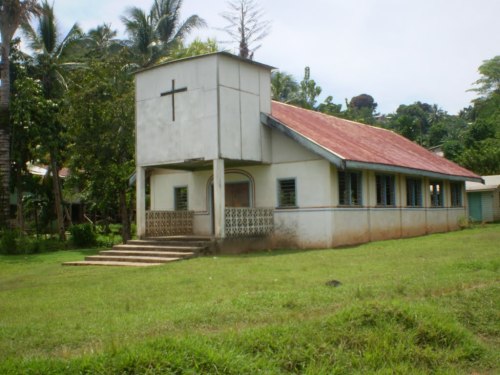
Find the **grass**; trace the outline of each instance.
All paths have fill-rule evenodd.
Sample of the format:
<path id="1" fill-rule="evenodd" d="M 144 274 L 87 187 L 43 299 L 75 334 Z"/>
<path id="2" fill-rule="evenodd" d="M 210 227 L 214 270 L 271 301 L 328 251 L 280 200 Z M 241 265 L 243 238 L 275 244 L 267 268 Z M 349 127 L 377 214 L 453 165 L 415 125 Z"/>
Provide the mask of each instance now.
<path id="1" fill-rule="evenodd" d="M 500 225 L 417 238 L 370 243 L 347 249 L 304 251 L 271 251 L 239 256 L 204 257 L 153 268 L 61 267 L 61 262 L 79 259 L 95 250 L 69 251 L 27 256 L 0 256 L 0 373 L 235 373 L 309 373 L 500 373 L 500 279 Z M 332 279 L 343 283 L 336 288 L 325 284 Z"/>

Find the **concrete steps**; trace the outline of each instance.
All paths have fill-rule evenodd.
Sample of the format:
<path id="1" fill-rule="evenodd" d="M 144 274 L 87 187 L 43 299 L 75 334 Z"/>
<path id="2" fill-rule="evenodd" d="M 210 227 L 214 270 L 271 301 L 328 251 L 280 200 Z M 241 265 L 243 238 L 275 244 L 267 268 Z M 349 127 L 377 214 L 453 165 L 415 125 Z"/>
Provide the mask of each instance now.
<path id="1" fill-rule="evenodd" d="M 140 240 L 133 240 L 129 241 L 125 244 L 116 245 L 110 250 L 103 250 L 97 255 L 86 256 L 84 261 L 67 262 L 62 265 L 71 265 L 75 266 L 90 265 L 127 266 L 143 267 L 148 266 L 159 265 L 175 261 L 192 258 L 197 256 L 201 253 L 206 253 L 212 244 L 212 239 L 208 237 L 190 236 L 177 236 L 173 237 L 151 238 Z"/>

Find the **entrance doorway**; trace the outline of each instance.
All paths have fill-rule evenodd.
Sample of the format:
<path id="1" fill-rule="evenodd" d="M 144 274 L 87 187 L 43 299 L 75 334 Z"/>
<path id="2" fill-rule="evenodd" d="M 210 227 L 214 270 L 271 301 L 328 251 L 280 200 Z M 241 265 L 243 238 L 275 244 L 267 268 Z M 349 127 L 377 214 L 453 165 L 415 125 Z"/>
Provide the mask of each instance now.
<path id="1" fill-rule="evenodd" d="M 253 186 L 251 177 L 241 172 L 225 172 L 225 207 L 252 207 L 253 203 L 252 198 Z M 212 229 L 212 233 L 215 233 L 214 208 L 214 197 L 213 182 L 210 186 L 210 208 Z"/>

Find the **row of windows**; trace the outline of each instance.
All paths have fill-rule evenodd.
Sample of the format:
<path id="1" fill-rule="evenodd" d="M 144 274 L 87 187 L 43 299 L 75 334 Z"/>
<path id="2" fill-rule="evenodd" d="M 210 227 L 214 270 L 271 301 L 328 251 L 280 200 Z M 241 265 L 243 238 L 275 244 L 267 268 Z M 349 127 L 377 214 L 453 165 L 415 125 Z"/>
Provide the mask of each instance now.
<path id="1" fill-rule="evenodd" d="M 345 206 L 362 206 L 362 180 L 360 172 L 348 171 L 338 171 L 338 180 L 339 204 Z M 395 175 L 376 174 L 376 200 L 377 206 L 388 207 L 396 205 L 395 182 Z M 295 187 L 295 179 L 278 180 L 278 208 L 297 207 Z M 411 207 L 423 207 L 423 179 L 406 177 L 406 206 Z M 431 207 L 444 207 L 444 198 L 443 183 L 440 181 L 430 181 L 429 186 L 429 194 Z M 451 207 L 462 207 L 462 184 L 458 183 L 450 183 Z"/>
<path id="2" fill-rule="evenodd" d="M 339 204 L 345 206 L 362 206 L 362 180 L 360 172 L 346 171 L 338 171 Z M 395 179 L 394 175 L 376 174 L 376 201 L 378 206 L 386 207 L 395 206 Z M 278 207 L 283 208 L 297 207 L 296 181 L 293 177 L 289 179 L 278 179 Z M 406 177 L 406 206 L 411 207 L 423 207 L 422 189 L 423 180 L 418 178 Z M 432 207 L 443 207 L 444 203 L 444 198 L 443 183 L 440 181 L 430 181 L 429 186 L 429 196 Z M 188 210 L 188 187 L 174 187 L 174 206 L 175 210 Z M 451 207 L 462 207 L 462 185 L 459 183 L 450 183 Z"/>

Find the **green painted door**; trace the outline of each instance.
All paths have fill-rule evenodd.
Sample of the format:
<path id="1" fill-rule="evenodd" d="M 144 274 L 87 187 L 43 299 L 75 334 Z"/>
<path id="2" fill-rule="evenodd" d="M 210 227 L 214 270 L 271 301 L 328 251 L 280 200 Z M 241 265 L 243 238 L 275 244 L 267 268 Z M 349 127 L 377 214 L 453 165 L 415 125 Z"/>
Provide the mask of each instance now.
<path id="1" fill-rule="evenodd" d="M 482 220 L 482 210 L 481 197 L 481 193 L 468 193 L 468 204 L 469 218 L 475 221 L 477 221 L 481 222 Z"/>

